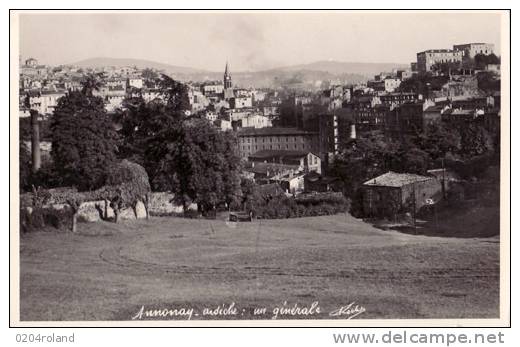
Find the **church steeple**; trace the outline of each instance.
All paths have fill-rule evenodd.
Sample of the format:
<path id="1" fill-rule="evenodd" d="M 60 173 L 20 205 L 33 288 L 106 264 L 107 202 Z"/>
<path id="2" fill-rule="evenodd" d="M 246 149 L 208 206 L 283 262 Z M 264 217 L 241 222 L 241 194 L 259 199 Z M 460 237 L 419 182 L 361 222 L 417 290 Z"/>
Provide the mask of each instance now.
<path id="1" fill-rule="evenodd" d="M 224 75 L 224 87 L 225 89 L 232 88 L 232 83 L 231 76 L 229 72 L 229 68 L 227 60 L 226 63 Z"/>

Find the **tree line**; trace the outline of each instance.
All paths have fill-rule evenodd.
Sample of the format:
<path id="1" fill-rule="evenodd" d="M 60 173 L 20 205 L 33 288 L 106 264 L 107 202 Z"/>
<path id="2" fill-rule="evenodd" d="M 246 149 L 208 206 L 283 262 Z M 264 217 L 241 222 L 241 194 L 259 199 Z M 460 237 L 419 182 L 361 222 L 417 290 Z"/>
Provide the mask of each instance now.
<path id="1" fill-rule="evenodd" d="M 398 141 L 393 139 L 378 131 L 363 134 L 348 144 L 335 159 L 330 171 L 331 175 L 341 178 L 344 184 L 344 193 L 353 200 L 351 213 L 359 215 L 361 211 L 357 211 L 356 207 L 361 208 L 355 201 L 361 199 L 361 185 L 368 180 L 390 171 L 426 175 L 429 169 L 447 168 L 451 169 L 465 179 L 477 177 L 484 172 L 487 166 L 496 165 L 500 159 L 499 135 L 490 133 L 481 125 L 475 122 L 469 122 L 456 125 L 447 125 L 443 123 L 434 123 L 426 126 L 424 130 L 403 138 Z"/>
<path id="2" fill-rule="evenodd" d="M 52 142 L 51 159 L 36 172 L 31 174 L 29 149 L 20 140 L 20 191 L 30 191 L 35 187 L 51 188 L 60 187 L 74 187 L 80 192 L 91 192 L 116 184 L 121 185 L 120 167 L 123 160 L 143 168 L 152 190 L 174 192 L 175 201 L 185 207 L 195 202 L 201 211 L 213 210 L 222 205 L 229 206 L 239 203 L 242 193 L 240 183 L 240 160 L 232 133 L 221 132 L 204 119 L 189 116 L 188 86 L 163 75 L 158 78 L 161 93 L 160 99 L 148 102 L 137 92 L 130 93 L 123 103 L 123 107 L 114 114 L 109 114 L 105 111 L 103 99 L 95 94 L 103 86 L 99 75 L 88 75 L 83 82 L 81 90 L 69 92 L 60 99 L 54 113 L 50 116 L 49 137 Z"/>

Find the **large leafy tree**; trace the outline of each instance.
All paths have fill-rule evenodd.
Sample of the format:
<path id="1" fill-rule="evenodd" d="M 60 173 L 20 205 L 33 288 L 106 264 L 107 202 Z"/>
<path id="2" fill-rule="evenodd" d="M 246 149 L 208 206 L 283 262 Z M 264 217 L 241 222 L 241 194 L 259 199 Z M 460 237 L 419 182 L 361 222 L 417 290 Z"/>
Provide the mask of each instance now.
<path id="1" fill-rule="evenodd" d="M 24 141 L 20 140 L 19 143 L 19 179 L 20 179 L 19 183 L 20 191 L 26 190 L 30 186 L 31 170 L 31 155 L 28 147 Z"/>
<path id="2" fill-rule="evenodd" d="M 122 126 L 121 133 L 124 139 L 122 150 L 123 156 L 143 165 L 148 173 L 153 190 L 170 191 L 175 192 L 175 200 L 186 208 L 192 202 L 196 202 L 201 210 L 211 210 L 222 204 L 230 205 L 241 197 L 239 172 L 240 159 L 236 152 L 236 139 L 229 133 L 221 132 L 204 119 L 189 117 L 186 112 L 189 108 L 188 91 L 187 86 L 164 75 L 160 79 L 161 100 L 146 103 L 140 95 L 126 99 L 123 110 L 118 116 Z"/>
<path id="3" fill-rule="evenodd" d="M 177 128 L 185 118 L 186 111 L 190 108 L 189 103 L 187 86 L 170 78 L 163 74 L 160 80 L 160 99 L 146 103 L 141 94 L 131 94 L 124 100 L 122 109 L 116 115 L 116 121 L 121 124 L 121 133 L 123 140 L 120 150 L 120 155 L 142 165 L 145 164 L 144 157 L 144 153 L 149 144 L 160 132 L 166 128 Z"/>
<path id="4" fill-rule="evenodd" d="M 149 194 L 151 190 L 147 173 L 143 167 L 127 160 L 124 160 L 119 163 L 115 164 L 109 173 L 106 181 L 106 185 L 102 189 L 104 196 L 110 200 L 110 204 L 114 211 L 115 217 L 115 222 L 117 223 L 120 209 L 131 206 L 137 219 L 137 202 L 142 201 L 145 207 L 147 220 L 149 217 Z"/>
<path id="5" fill-rule="evenodd" d="M 221 132 L 204 119 L 192 119 L 179 123 L 177 128 L 166 128 L 149 141 L 149 145 L 146 152 L 146 167 L 153 173 L 152 186 L 157 189 L 171 191 L 175 193 L 176 202 L 186 207 L 191 203 L 196 203 L 201 211 L 213 210 L 218 206 L 224 204 L 228 206 L 239 201 L 241 195 L 240 184 L 240 160 L 235 147 L 235 140 L 230 133 Z"/>
<path id="6" fill-rule="evenodd" d="M 421 174 L 426 174 L 430 164 L 430 157 L 428 153 L 414 146 L 409 147 L 407 146 L 402 146 L 396 156 L 393 167 L 394 171 L 401 172 Z"/>
<path id="7" fill-rule="evenodd" d="M 100 90 L 100 89 L 103 85 L 103 81 L 104 74 L 102 73 L 89 73 L 83 78 L 81 82 L 82 86 L 81 92 L 88 97 L 92 97 L 95 91 L 96 92 Z"/>
<path id="8" fill-rule="evenodd" d="M 478 88 L 483 91 L 487 93 L 491 93 L 493 92 L 500 91 L 501 89 L 501 84 L 500 77 L 493 73 L 488 71 L 482 71 L 477 74 L 477 78 Z"/>
<path id="9" fill-rule="evenodd" d="M 399 150 L 399 144 L 386 137 L 383 134 L 375 133 L 365 137 L 360 137 L 348 145 L 336 159 L 331 169 L 333 175 L 342 178 L 345 184 L 345 193 L 351 197 L 363 182 L 387 171 L 393 169 L 395 158 Z"/>
<path id="10" fill-rule="evenodd" d="M 483 54 L 476 54 L 473 60 L 474 62 L 474 68 L 478 70 L 482 70 L 485 69 L 487 64 L 500 64 L 500 58 L 498 57 L 494 54 L 487 55 Z"/>
<path id="11" fill-rule="evenodd" d="M 97 84 L 88 80 L 84 83 L 82 91 L 74 91 L 70 92 L 59 100 L 57 107 L 52 117 L 52 147 L 51 154 L 57 175 L 61 177 L 63 184 L 75 186 L 80 190 L 95 190 L 104 184 L 109 169 L 116 160 L 117 146 L 117 134 L 114 130 L 111 119 L 106 115 L 102 98 L 93 96 L 92 91 L 95 90 Z"/>
<path id="12" fill-rule="evenodd" d="M 472 157 L 478 156 L 492 152 L 494 148 L 493 144 L 493 140 L 489 133 L 482 126 L 472 123 L 460 128 L 461 140 L 461 148 L 460 153 L 463 158 L 468 159 Z"/>
<path id="13" fill-rule="evenodd" d="M 443 158 L 449 153 L 454 154 L 460 150 L 460 136 L 457 130 L 445 126 L 442 124 L 433 123 L 425 127 L 424 132 L 417 134 L 413 141 L 416 146 L 427 153 L 433 161 Z"/>
<path id="14" fill-rule="evenodd" d="M 448 82 L 449 77 L 445 75 L 438 76 L 434 76 L 430 73 L 421 73 L 415 75 L 410 78 L 403 81 L 398 88 L 398 91 L 403 92 L 411 92 L 420 94 L 428 97 L 432 91 L 437 91 L 441 89 L 444 84 Z"/>

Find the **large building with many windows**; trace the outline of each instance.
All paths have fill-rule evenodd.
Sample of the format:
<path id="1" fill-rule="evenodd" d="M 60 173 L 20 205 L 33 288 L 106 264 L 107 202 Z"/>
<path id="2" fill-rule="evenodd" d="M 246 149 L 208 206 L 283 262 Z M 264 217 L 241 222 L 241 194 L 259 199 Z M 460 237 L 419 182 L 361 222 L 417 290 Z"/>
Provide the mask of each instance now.
<path id="1" fill-rule="evenodd" d="M 488 43 L 469 43 L 467 44 L 453 45 L 454 50 L 457 51 L 463 52 L 462 55 L 465 58 L 474 58 L 478 54 L 489 55 L 494 53 L 494 44 Z"/>
<path id="2" fill-rule="evenodd" d="M 464 52 L 463 51 L 448 49 L 431 49 L 421 52 L 417 53 L 417 70 L 420 72 L 428 72 L 434 70 L 434 66 L 438 64 L 455 63 L 461 63 Z"/>
<path id="3" fill-rule="evenodd" d="M 238 145 L 239 152 L 242 158 L 247 158 L 251 155 L 261 150 L 297 150 L 318 153 L 319 145 L 318 132 L 313 132 L 301 130 L 294 128 L 271 128 L 242 128 L 237 131 Z"/>

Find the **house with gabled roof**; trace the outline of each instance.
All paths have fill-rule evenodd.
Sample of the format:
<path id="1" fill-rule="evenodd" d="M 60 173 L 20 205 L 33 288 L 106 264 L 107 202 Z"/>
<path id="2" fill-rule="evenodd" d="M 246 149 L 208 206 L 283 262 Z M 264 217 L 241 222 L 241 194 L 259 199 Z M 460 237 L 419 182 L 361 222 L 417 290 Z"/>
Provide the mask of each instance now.
<path id="1" fill-rule="evenodd" d="M 442 183 L 434 176 L 425 176 L 408 173 L 398 173 L 390 171 L 386 173 L 371 179 L 363 183 L 362 187 L 363 193 L 363 208 L 365 216 L 370 217 L 385 217 L 392 218 L 401 212 L 413 210 L 418 210 L 423 206 L 433 201 L 438 201 L 442 195 Z"/>

